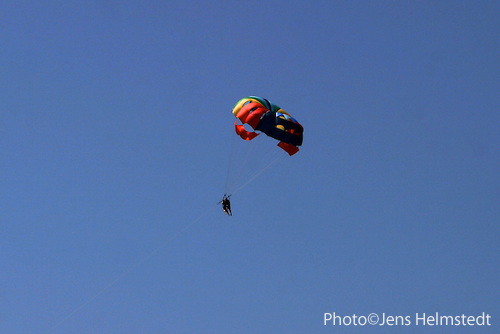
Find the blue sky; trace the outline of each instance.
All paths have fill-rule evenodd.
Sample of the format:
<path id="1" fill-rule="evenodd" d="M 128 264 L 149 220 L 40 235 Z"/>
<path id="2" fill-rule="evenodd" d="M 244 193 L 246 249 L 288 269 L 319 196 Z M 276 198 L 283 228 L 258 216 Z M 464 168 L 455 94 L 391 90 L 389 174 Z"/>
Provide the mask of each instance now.
<path id="1" fill-rule="evenodd" d="M 492 316 L 493 326 L 460 328 L 462 333 L 493 333 L 499 331 L 500 199 L 499 7 L 495 1 L 254 1 L 19 1 L 0 4 L 0 159 L 0 333 L 321 333 L 456 333 L 457 327 L 388 326 L 323 326 L 324 313 L 413 315 L 417 312 L 477 315 L 486 312 Z M 296 156 L 283 158 L 233 195 L 233 217 L 225 217 L 216 204 L 224 192 L 234 140 L 232 106 L 248 94 L 266 97 L 294 116 L 304 127 L 304 144 Z"/>

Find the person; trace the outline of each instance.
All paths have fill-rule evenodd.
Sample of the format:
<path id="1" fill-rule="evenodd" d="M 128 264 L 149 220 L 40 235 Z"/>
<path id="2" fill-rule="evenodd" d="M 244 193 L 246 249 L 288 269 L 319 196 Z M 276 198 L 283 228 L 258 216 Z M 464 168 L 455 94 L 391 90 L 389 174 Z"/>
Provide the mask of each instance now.
<path id="1" fill-rule="evenodd" d="M 224 194 L 223 198 L 221 201 L 223 210 L 226 215 L 231 216 L 232 216 L 231 208 L 230 204 L 230 200 L 229 199 L 231 195 L 227 196 L 228 195 Z"/>

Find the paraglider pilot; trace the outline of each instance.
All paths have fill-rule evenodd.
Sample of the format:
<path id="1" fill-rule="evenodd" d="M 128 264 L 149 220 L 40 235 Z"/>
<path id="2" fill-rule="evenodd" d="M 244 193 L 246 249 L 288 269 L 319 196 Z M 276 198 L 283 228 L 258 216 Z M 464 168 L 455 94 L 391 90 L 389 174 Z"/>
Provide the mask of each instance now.
<path id="1" fill-rule="evenodd" d="M 224 194 L 223 198 L 220 203 L 222 203 L 222 207 L 225 214 L 229 216 L 232 216 L 231 208 L 230 204 L 230 200 L 229 199 L 231 195 L 227 196 L 227 194 Z"/>

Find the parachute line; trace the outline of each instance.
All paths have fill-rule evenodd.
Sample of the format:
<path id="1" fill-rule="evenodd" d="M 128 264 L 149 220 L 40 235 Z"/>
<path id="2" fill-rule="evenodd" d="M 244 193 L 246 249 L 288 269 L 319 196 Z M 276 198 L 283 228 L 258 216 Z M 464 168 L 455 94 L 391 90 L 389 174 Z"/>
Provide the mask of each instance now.
<path id="1" fill-rule="evenodd" d="M 242 185 L 254 180 L 256 175 L 260 175 L 263 170 L 266 170 L 273 165 L 270 161 L 275 160 L 277 156 L 286 156 L 282 150 L 276 149 L 276 145 L 268 140 L 266 136 L 260 136 L 250 141 L 241 141 L 238 136 L 233 135 L 233 140 L 231 144 L 231 149 L 229 166 L 226 178 L 226 182 L 225 193 L 234 193 L 234 189 L 239 189 Z"/>
<path id="2" fill-rule="evenodd" d="M 240 190 L 250 183 L 255 179 L 265 172 L 266 170 L 270 168 L 280 160 L 284 156 L 278 156 L 273 160 L 266 166 L 259 171 L 252 177 L 246 182 L 234 190 L 232 193 L 233 194 L 237 193 Z"/>
<path id="3" fill-rule="evenodd" d="M 231 169 L 232 165 L 233 157 L 235 149 L 235 142 L 237 137 L 233 135 L 232 138 L 231 142 L 231 146 L 229 156 L 229 161 L 227 171 L 225 189 L 225 193 L 227 193 Z"/>

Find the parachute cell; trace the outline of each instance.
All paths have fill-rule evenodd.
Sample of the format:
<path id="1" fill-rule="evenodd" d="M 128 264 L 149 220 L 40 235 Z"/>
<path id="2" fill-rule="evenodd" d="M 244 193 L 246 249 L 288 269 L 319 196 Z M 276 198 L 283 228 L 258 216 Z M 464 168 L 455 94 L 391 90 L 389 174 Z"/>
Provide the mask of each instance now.
<path id="1" fill-rule="evenodd" d="M 243 140 L 251 140 L 260 134 L 256 132 L 257 130 L 279 141 L 278 146 L 284 150 L 290 155 L 292 155 L 298 152 L 303 140 L 303 126 L 286 112 L 276 105 L 263 98 L 255 96 L 250 96 L 240 100 L 234 107 L 232 112 L 238 120 L 235 123 L 235 131 Z M 254 131 L 247 130 L 243 124 L 248 124 Z M 242 124 L 237 124 L 239 120 Z"/>

